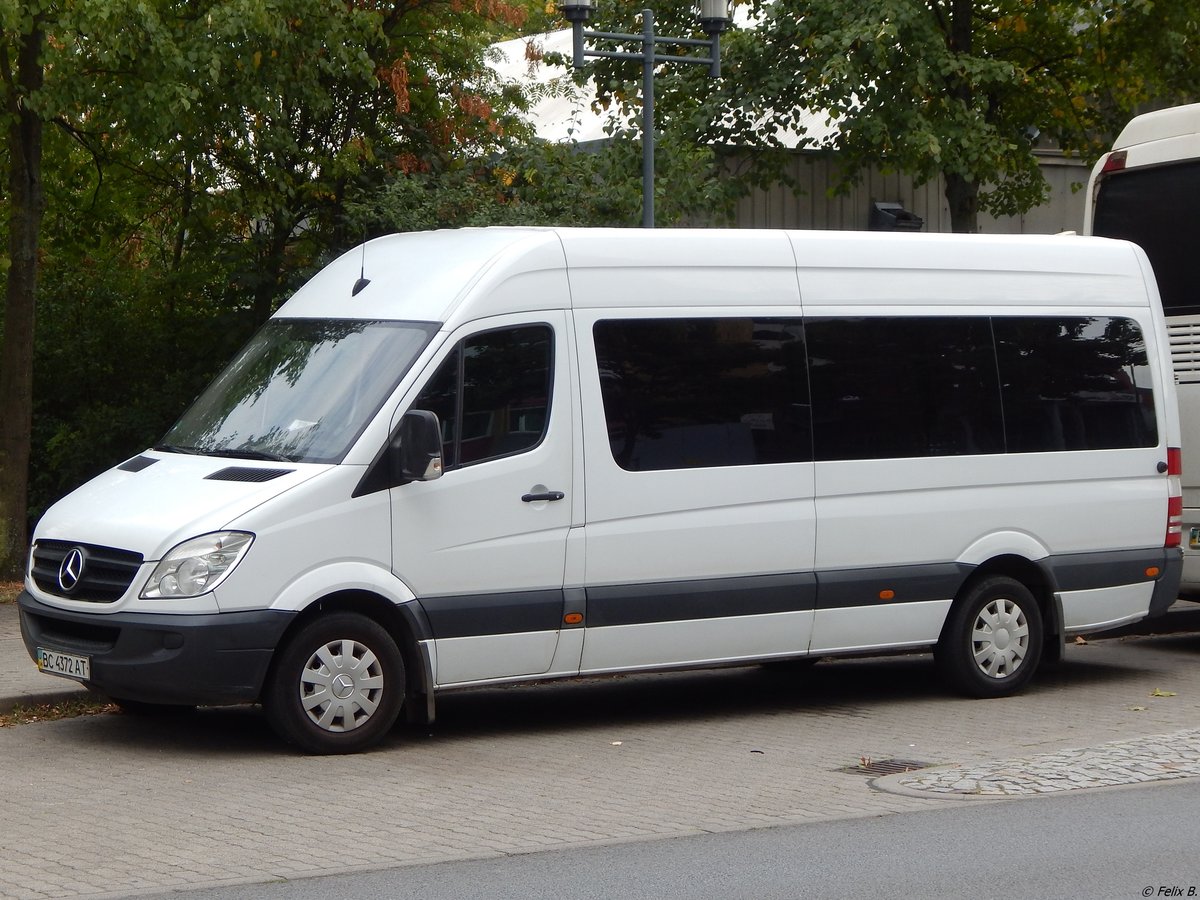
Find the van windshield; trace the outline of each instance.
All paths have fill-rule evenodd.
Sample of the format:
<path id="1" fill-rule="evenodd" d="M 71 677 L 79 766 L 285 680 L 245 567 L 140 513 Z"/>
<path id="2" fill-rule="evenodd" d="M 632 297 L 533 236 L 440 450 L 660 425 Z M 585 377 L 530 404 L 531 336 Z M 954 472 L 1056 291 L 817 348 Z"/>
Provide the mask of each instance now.
<path id="1" fill-rule="evenodd" d="M 156 446 L 156 450 L 247 458 L 321 463 L 338 462 L 378 411 L 438 328 L 432 323 L 335 320 L 281 319 L 269 320 Z"/>

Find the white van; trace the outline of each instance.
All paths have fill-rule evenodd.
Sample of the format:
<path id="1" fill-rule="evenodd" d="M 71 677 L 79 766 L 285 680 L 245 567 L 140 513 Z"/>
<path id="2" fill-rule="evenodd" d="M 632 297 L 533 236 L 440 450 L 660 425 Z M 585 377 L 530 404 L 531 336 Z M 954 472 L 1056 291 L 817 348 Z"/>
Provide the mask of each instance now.
<path id="1" fill-rule="evenodd" d="M 1075 632 L 1105 629 L 1163 611 L 1175 598 L 1180 572 L 1179 426 L 1161 306 L 1145 255 L 1132 244 L 1102 239 L 689 230 L 484 229 L 398 235 L 375 240 L 331 263 L 288 301 L 158 445 L 103 474 L 50 508 L 37 527 L 20 607 L 25 644 L 43 671 L 79 680 L 127 705 L 260 702 L 280 735 L 310 752 L 353 752 L 380 740 L 400 714 L 430 721 L 438 692 L 497 682 L 930 648 L 956 687 L 976 697 L 1013 693 Z"/>

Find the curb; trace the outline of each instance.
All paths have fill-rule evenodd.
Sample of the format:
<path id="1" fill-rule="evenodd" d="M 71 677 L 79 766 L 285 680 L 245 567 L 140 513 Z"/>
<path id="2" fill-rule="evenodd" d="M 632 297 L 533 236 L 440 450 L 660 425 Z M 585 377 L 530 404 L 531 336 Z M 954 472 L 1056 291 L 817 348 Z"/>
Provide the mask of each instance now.
<path id="1" fill-rule="evenodd" d="M 45 705 L 53 705 L 72 700 L 82 699 L 93 695 L 85 688 L 81 686 L 79 688 L 28 693 L 17 696 L 0 696 L 0 715 L 6 715 L 11 713 L 18 707 L 29 707 Z"/>

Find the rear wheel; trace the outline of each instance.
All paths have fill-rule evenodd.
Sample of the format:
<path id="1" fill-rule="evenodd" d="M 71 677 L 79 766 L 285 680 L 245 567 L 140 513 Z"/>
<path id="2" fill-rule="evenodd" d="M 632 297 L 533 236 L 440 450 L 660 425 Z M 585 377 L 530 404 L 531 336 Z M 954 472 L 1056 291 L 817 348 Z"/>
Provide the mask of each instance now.
<path id="1" fill-rule="evenodd" d="M 1043 638 L 1041 613 L 1034 596 L 1022 583 L 1005 576 L 992 576 L 977 582 L 956 602 L 945 625 L 935 655 L 942 672 L 956 688 L 973 697 L 997 697 L 1014 693 L 1024 687 L 1036 671 L 1042 652 Z"/>
<path id="2" fill-rule="evenodd" d="M 405 675 L 402 656 L 392 636 L 378 622 L 357 613 L 343 612 L 319 617 L 301 628 L 280 651 L 269 675 L 262 702 L 269 723 L 282 738 L 313 754 L 356 753 L 378 742 L 392 727 L 402 706 L 405 690 Z"/>

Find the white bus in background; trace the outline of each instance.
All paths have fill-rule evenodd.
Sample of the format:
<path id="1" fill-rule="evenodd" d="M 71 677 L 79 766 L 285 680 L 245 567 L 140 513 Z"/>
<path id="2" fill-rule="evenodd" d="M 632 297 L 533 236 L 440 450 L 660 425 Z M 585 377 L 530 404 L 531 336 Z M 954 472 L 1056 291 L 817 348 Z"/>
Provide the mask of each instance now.
<path id="1" fill-rule="evenodd" d="M 1183 535 L 1184 555 L 1183 592 L 1200 600 L 1200 287 L 1197 283 L 1193 255 L 1200 251 L 1200 103 L 1146 113 L 1131 120 L 1119 135 L 1112 150 L 1098 161 L 1090 176 L 1085 208 L 1084 233 L 1129 240 L 1140 245 L 1149 257 L 1155 273 L 1168 326 L 1182 424 L 1183 446 Z"/>

